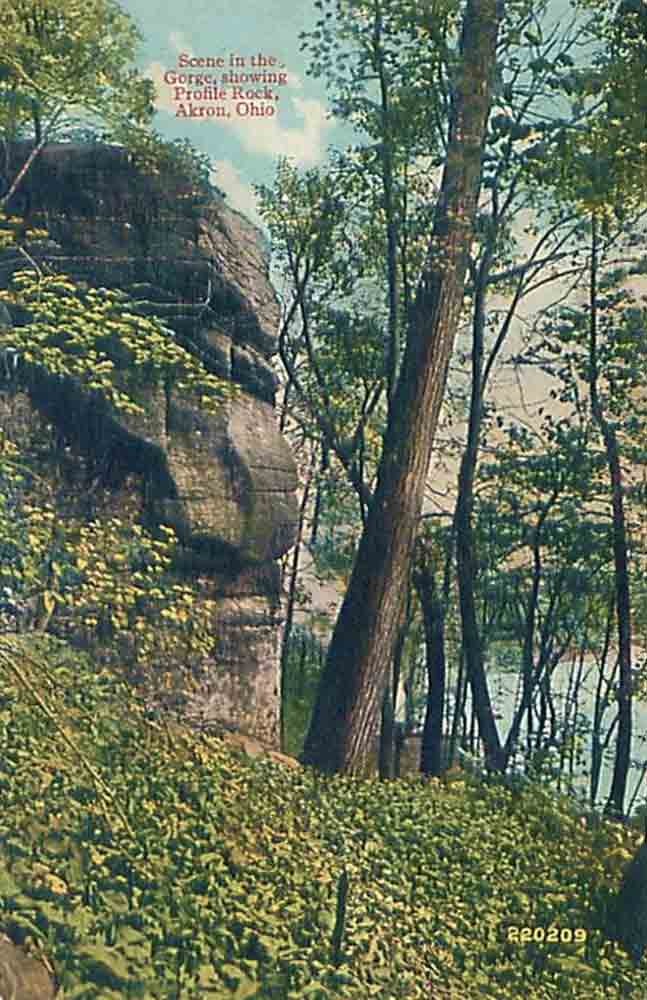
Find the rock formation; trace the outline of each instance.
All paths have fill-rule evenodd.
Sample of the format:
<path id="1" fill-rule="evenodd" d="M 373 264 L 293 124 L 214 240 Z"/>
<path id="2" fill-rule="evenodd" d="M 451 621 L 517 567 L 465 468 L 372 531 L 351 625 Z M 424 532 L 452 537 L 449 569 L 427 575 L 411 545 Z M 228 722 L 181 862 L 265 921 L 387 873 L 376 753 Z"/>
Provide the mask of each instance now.
<path id="1" fill-rule="evenodd" d="M 0 933 L 0 997 L 4 1000 L 52 1000 L 55 994 L 55 987 L 49 971 L 41 961 L 28 955 L 5 935 Z"/>
<path id="2" fill-rule="evenodd" d="M 17 190 L 8 210 L 25 220 L 25 228 L 46 227 L 48 238 L 25 244 L 27 256 L 40 267 L 49 267 L 95 286 L 125 290 L 140 313 L 160 317 L 176 340 L 201 359 L 208 370 L 238 386 L 240 391 L 211 414 L 190 394 L 153 386 L 141 388 L 142 416 L 126 416 L 85 393 L 75 381 L 33 372 L 27 387 L 30 405 L 77 455 L 95 460 L 116 489 L 138 478 L 147 515 L 174 527 L 179 539 L 178 566 L 209 576 L 219 609 L 215 626 L 214 666 L 192 710 L 204 720 L 242 730 L 274 746 L 278 742 L 279 642 L 280 623 L 278 559 L 293 543 L 297 513 L 295 464 L 288 445 L 278 431 L 273 407 L 276 379 L 272 366 L 279 316 L 261 234 L 218 195 L 172 171 L 144 171 L 122 147 L 95 144 L 53 143 L 44 148 Z M 0 285 L 6 288 L 14 270 L 25 267 L 25 256 L 10 248 L 0 252 Z M 10 150 L 12 176 L 26 159 L 30 145 L 17 142 Z M 15 312 L 4 320 L 19 324 L 27 319 Z M 14 405 L 5 393 L 5 414 Z"/>

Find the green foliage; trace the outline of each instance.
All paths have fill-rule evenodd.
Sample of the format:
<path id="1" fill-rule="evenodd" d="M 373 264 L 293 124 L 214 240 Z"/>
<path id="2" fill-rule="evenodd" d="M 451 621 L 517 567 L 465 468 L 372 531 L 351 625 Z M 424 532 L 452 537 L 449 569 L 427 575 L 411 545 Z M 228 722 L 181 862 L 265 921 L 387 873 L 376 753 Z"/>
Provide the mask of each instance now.
<path id="1" fill-rule="evenodd" d="M 284 673 L 282 686 L 283 700 L 281 707 L 284 737 L 284 751 L 297 757 L 301 753 L 306 730 L 308 724 L 325 655 L 325 646 L 317 634 L 304 626 L 295 626 L 290 633 L 287 652 L 282 661 L 282 669 Z"/>
<path id="2" fill-rule="evenodd" d="M 211 160 L 186 138 L 169 141 L 150 125 L 154 111 L 154 84 L 134 67 L 141 36 L 133 20 L 115 0 L 60 0 L 54 5 L 47 0 L 12 0 L 0 24 L 0 129 L 8 140 L 34 136 L 36 142 L 58 136 L 85 142 L 98 140 L 124 145 L 144 171 L 180 172 L 203 190 L 210 191 Z M 7 177 L 7 188 L 20 177 Z"/>
<path id="3" fill-rule="evenodd" d="M 582 410 L 582 383 L 590 390 L 595 380 L 602 410 L 617 423 L 625 442 L 636 436 L 640 442 L 647 412 L 639 391 L 644 383 L 647 354 L 644 335 L 647 311 L 640 297 L 629 287 L 630 271 L 608 271 L 602 278 L 596 301 L 598 331 L 595 345 L 590 345 L 590 309 L 569 305 L 547 315 L 548 323 L 544 338 L 536 340 L 536 352 L 545 354 L 544 369 L 559 376 L 559 398 L 561 402 L 570 403 L 574 410 Z M 640 461 L 644 461 L 644 450 L 634 456 Z"/>
<path id="4" fill-rule="evenodd" d="M 647 844 L 643 843 L 624 872 L 620 890 L 611 907 L 609 929 L 612 934 L 623 946 L 638 965 L 647 947 Z"/>
<path id="5" fill-rule="evenodd" d="M 187 195 L 195 200 L 207 197 L 215 192 L 224 197 L 224 192 L 212 184 L 211 177 L 214 170 L 210 156 L 203 152 L 186 137 L 169 140 L 152 127 L 139 127 L 132 120 L 117 124 L 110 131 L 92 132 L 90 138 L 104 141 L 121 143 L 127 148 L 136 167 L 145 173 L 179 176 L 192 182 L 195 188 Z"/>
<path id="6" fill-rule="evenodd" d="M 595 55 L 588 67 L 574 70 L 570 90 L 574 110 L 580 115 L 586 111 L 586 126 L 564 127 L 559 138 L 558 170 L 553 172 L 552 182 L 558 181 L 555 192 L 587 212 L 594 210 L 601 219 L 626 218 L 644 202 L 647 191 L 647 136 L 644 111 L 647 97 L 647 36 L 644 4 L 639 0 L 628 0 L 600 5 L 589 0 L 578 0 L 576 7 L 580 14 L 594 11 L 593 28 L 598 42 Z"/>
<path id="7" fill-rule="evenodd" d="M 172 700 L 183 690 L 186 695 L 193 678 L 212 652 L 214 602 L 206 596 L 200 580 L 184 581 L 172 572 L 172 559 L 178 543 L 172 530 L 162 525 L 156 538 L 137 521 L 137 512 L 122 508 L 119 516 L 104 510 L 89 521 L 75 514 L 69 502 L 58 500 L 46 481 L 42 460 L 38 463 L 39 475 L 33 473 L 35 455 L 19 449 L 0 431 L 0 597 L 4 599 L 6 629 L 27 633 L 34 630 L 67 637 L 76 648 L 94 649 L 97 658 L 126 672 L 159 701 Z"/>
<path id="8" fill-rule="evenodd" d="M 14 273 L 9 289 L 0 290 L 0 301 L 23 309 L 30 318 L 25 324 L 2 330 L 0 344 L 4 350 L 14 352 L 21 364 L 38 366 L 49 374 L 74 378 L 86 390 L 99 392 L 117 409 L 129 413 L 143 413 L 143 408 L 134 397 L 139 386 L 157 384 L 176 385 L 177 389 L 194 392 L 207 409 L 214 408 L 231 389 L 227 383 L 206 371 L 201 362 L 176 342 L 174 332 L 157 319 L 144 315 L 126 293 L 118 290 L 89 287 L 60 274 L 44 274 L 28 269 Z M 20 382 L 20 364 L 16 376 Z"/>
<path id="9" fill-rule="evenodd" d="M 343 159 L 329 172 L 311 170 L 301 174 L 286 161 L 280 161 L 274 188 L 260 187 L 261 212 L 272 235 L 274 264 L 288 291 L 289 300 L 279 339 L 280 354 L 292 392 L 290 414 L 300 433 L 319 440 L 327 455 L 337 458 L 328 473 L 339 480 L 340 467 L 353 490 L 365 500 L 366 490 L 374 475 L 384 422 L 383 396 L 386 372 L 384 359 L 385 315 L 381 292 L 375 282 L 382 278 L 383 260 L 377 233 L 384 219 L 371 211 L 371 198 L 364 203 L 357 187 L 357 168 L 349 169 Z"/>
<path id="10" fill-rule="evenodd" d="M 388 0 L 378 3 L 373 0 L 317 0 L 315 6 L 321 14 L 312 30 L 301 34 L 302 49 L 310 58 L 309 75 L 324 78 L 331 94 L 333 114 L 349 123 L 370 142 L 396 136 L 395 155 L 410 158 L 417 154 L 428 156 L 438 138 L 439 123 L 442 118 L 450 47 L 456 36 L 457 4 L 451 0 L 434 0 L 423 4 Z M 434 88 L 429 87 L 429 80 L 437 82 Z"/>
<path id="11" fill-rule="evenodd" d="M 33 131 L 37 138 L 53 130 L 79 121 L 120 123 L 127 119 L 140 124 L 150 121 L 153 111 L 153 84 L 132 67 L 140 37 L 133 21 L 114 0 L 64 0 L 53 4 L 46 0 L 14 0 L 4 8 L 0 26 L 0 122 L 6 135 L 12 139 Z"/>
<path id="12" fill-rule="evenodd" d="M 17 246 L 22 236 L 29 241 L 36 241 L 48 237 L 48 232 L 43 229 L 27 226 L 24 219 L 19 216 L 10 216 L 0 211 L 0 249 Z"/>
<path id="13" fill-rule="evenodd" d="M 152 723 L 132 691 L 64 646 L 0 639 L 0 783 L 4 807 L 0 819 L 0 921 L 16 940 L 36 939 L 53 962 L 67 997 L 255 997 L 259 1000 L 381 998 L 474 997 L 590 1000 L 639 995 L 643 976 L 618 946 L 604 940 L 598 925 L 598 904 L 613 887 L 631 850 L 628 832 L 606 825 L 588 832 L 566 803 L 537 790 L 515 790 L 500 782 L 375 782 L 323 777 L 231 751 L 219 740 Z M 56 727 L 6 661 L 23 666 L 26 656 L 58 710 Z M 522 928 L 585 929 L 586 942 L 571 941 L 519 940 Z M 341 873 L 348 877 L 343 936 L 336 957 L 332 953 Z"/>

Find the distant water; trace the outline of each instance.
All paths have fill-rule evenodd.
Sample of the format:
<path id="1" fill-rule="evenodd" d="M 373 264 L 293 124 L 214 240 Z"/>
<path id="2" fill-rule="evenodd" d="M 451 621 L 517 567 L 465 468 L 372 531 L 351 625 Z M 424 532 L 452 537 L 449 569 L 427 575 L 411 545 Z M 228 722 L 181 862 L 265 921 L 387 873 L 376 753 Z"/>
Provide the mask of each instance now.
<path id="1" fill-rule="evenodd" d="M 573 772 L 573 783 L 588 804 L 591 761 L 592 725 L 597 675 L 593 669 L 585 667 L 577 705 L 570 715 L 570 726 L 576 720 L 580 736 L 577 758 Z M 647 704 L 633 699 L 632 764 L 628 778 L 624 809 L 634 809 L 647 802 Z M 488 675 L 490 692 L 500 737 L 504 741 L 510 728 L 517 697 L 518 678 L 511 673 L 491 670 Z M 603 759 L 597 793 L 597 808 L 603 807 L 607 800 L 611 784 L 615 751 L 615 730 Z M 554 672 L 551 687 L 557 718 L 561 724 L 567 694 L 570 666 Z M 616 714 L 618 703 L 612 702 L 604 717 L 601 736 L 603 740 Z M 570 775 L 564 774 L 562 788 L 567 791 Z M 399 703 L 397 716 L 401 719 L 403 705 Z M 522 743 L 525 738 L 525 723 L 521 731 Z M 466 709 L 469 719 L 470 703 L 469 694 Z M 553 751 L 555 761 L 559 760 L 559 751 Z"/>
<path id="2" fill-rule="evenodd" d="M 580 763 L 576 763 L 574 770 L 574 783 L 588 796 L 591 761 L 591 731 L 595 701 L 596 670 L 585 668 L 575 713 L 570 715 L 570 726 L 576 721 L 581 732 L 581 744 L 579 748 Z M 625 809 L 629 808 L 638 787 L 638 794 L 633 803 L 633 809 L 647 801 L 647 773 L 642 777 L 643 769 L 647 763 L 647 704 L 634 699 L 633 704 L 632 748 L 632 764 L 628 778 Z M 490 674 L 491 696 L 499 719 L 497 721 L 502 739 L 507 733 L 512 719 L 517 689 L 517 678 L 505 673 Z M 615 729 L 609 744 L 609 751 L 603 759 L 597 795 L 597 806 L 604 806 L 610 790 L 615 752 Z M 566 667 L 561 670 L 557 667 L 553 676 L 551 687 L 558 719 L 562 717 L 568 689 L 568 676 L 571 669 Z M 617 712 L 617 703 L 613 700 L 604 717 L 602 731 L 603 740 Z M 525 736 L 525 726 L 521 733 Z"/>

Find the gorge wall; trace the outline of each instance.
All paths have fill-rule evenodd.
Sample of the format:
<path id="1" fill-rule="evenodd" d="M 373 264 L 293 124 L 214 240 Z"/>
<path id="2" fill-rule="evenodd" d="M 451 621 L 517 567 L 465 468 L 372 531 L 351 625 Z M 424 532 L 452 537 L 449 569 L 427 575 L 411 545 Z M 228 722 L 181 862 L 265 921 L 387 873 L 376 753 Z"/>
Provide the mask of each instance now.
<path id="1" fill-rule="evenodd" d="M 214 624 L 213 667 L 186 709 L 192 718 L 249 733 L 274 746 L 279 740 L 279 641 L 281 625 L 279 559 L 293 544 L 297 517 L 295 464 L 290 449 L 278 430 L 273 405 L 277 381 L 270 361 L 276 350 L 279 311 L 260 232 L 212 190 L 194 186 L 179 172 L 143 170 L 124 148 L 100 144 L 52 143 L 41 150 L 7 208 L 28 227 L 47 230 L 47 236 L 23 240 L 21 252 L 14 246 L 0 250 L 0 287 L 7 288 L 15 271 L 30 265 L 65 273 L 77 281 L 127 292 L 137 312 L 162 319 L 172 338 L 202 360 L 205 368 L 238 388 L 234 396 L 209 413 L 191 393 L 144 384 L 138 392 L 143 414 L 132 416 L 101 404 L 72 380 L 35 372 L 23 386 L 9 385 L 9 370 L 0 374 L 0 420 L 14 427 L 35 417 L 51 428 L 54 440 L 80 461 L 92 459 L 111 485 L 115 503 L 174 528 L 178 538 L 177 565 L 183 573 L 205 576 L 218 609 Z M 9 150 L 7 173 L 13 177 L 29 155 L 30 144 L 17 142 Z M 0 351 L 3 325 L 19 325 L 30 319 L 11 306 L 0 317 Z"/>

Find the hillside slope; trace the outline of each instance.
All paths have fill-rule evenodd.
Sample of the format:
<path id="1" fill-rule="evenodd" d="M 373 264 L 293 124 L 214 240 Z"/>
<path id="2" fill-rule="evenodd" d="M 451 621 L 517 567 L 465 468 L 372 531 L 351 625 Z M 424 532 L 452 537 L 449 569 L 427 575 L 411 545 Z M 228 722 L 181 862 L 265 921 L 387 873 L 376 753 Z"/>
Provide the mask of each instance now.
<path id="1" fill-rule="evenodd" d="M 635 969 L 621 948 L 607 941 L 598 928 L 600 909 L 636 843 L 629 831 L 605 825 L 589 832 L 568 804 L 539 789 L 477 783 L 473 780 L 377 782 L 324 777 L 263 754 L 251 756 L 226 741 L 149 718 L 131 690 L 60 644 L 30 645 L 0 636 L 0 926 L 17 944 L 30 940 L 49 957 L 66 998 L 220 998 L 280 1000 L 477 998 L 647 998 L 647 962 Z"/>

